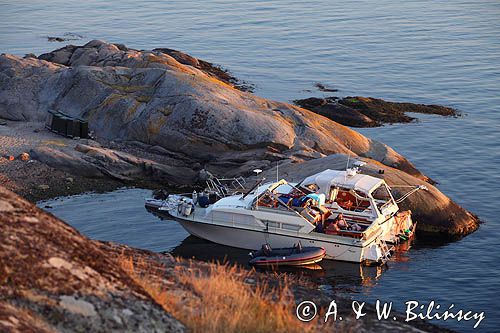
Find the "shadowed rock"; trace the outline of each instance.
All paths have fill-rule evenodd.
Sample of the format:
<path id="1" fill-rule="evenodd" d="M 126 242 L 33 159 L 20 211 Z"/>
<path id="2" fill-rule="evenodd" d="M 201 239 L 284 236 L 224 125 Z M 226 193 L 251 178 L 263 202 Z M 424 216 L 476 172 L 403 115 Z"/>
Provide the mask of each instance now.
<path id="1" fill-rule="evenodd" d="M 170 166 L 146 159 L 137 157 L 130 154 L 116 150 L 79 144 L 73 149 L 70 147 L 57 149 L 45 146 L 35 148 L 31 151 L 31 155 L 36 159 L 54 168 L 73 173 L 81 176 L 93 178 L 101 178 L 107 176 L 120 180 L 125 181 L 148 178 L 164 181 L 169 184 L 190 185 L 196 180 L 197 174 L 193 169 L 179 166 Z M 174 173 L 176 178 L 171 178 Z"/>
<path id="2" fill-rule="evenodd" d="M 11 193 L 0 187 L 0 202 L 7 202 L 14 209 L 0 210 L 0 331 L 38 331 L 43 332 L 110 331 L 150 332 L 155 331 L 184 332 L 184 326 L 155 303 L 148 294 L 121 269 L 113 256 L 101 250 L 98 244 L 84 237 L 72 228 L 64 223 Z"/>
<path id="3" fill-rule="evenodd" d="M 459 114 L 453 109 L 448 107 L 437 105 L 429 105 L 410 103 L 391 102 L 369 97 L 346 97 L 341 99 L 337 97 L 318 98 L 314 97 L 303 99 L 295 100 L 294 103 L 302 107 L 310 110 L 342 124 L 354 127 L 373 127 L 380 126 L 385 123 L 406 123 L 414 121 L 416 118 L 406 115 L 410 112 L 426 114 L 434 114 L 444 116 L 456 116 Z"/>

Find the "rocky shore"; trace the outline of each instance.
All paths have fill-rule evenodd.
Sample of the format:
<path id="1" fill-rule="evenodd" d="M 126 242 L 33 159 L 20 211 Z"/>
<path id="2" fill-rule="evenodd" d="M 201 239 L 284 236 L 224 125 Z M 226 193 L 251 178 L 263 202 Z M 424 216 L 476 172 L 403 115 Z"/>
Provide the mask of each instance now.
<path id="1" fill-rule="evenodd" d="M 105 331 L 130 329 L 140 332 L 162 331 L 185 332 L 185 326 L 161 309 L 141 287 L 134 283 L 130 278 L 116 263 L 115 259 L 108 253 L 99 248 L 99 244 L 89 240 L 80 235 L 77 231 L 26 201 L 0 187 L 0 280 L 0 331 L 38 331 L 43 332 L 64 331 Z"/>
<path id="2" fill-rule="evenodd" d="M 331 168 L 329 161 L 342 154 L 365 160 L 374 170 L 383 169 L 396 180 L 413 185 L 431 181 L 405 158 L 386 145 L 367 138 L 351 129 L 311 111 L 285 103 L 267 100 L 241 90 L 235 81 L 208 63 L 171 49 L 139 50 L 95 40 L 81 46 L 70 45 L 37 57 L 32 55 L 22 58 L 6 54 L 0 55 L 0 118 L 6 120 L 7 125 L 0 125 L 1 156 L 15 156 L 23 150 L 36 162 L 10 161 L 4 157 L 0 162 L 0 177 L 8 187 L 34 199 L 42 199 L 44 192 L 49 195 L 71 193 L 100 184 L 105 189 L 123 185 L 166 186 L 192 186 L 203 180 L 206 171 L 219 175 L 231 176 L 238 175 L 249 176 L 253 168 L 272 169 L 277 162 L 293 165 L 312 163 Z M 421 218 L 418 225 L 421 230 L 443 238 L 462 236 L 478 228 L 478 219 L 454 203 L 433 186 L 431 191 L 409 199 L 408 204 Z M 70 139 L 55 135 L 43 127 L 50 109 L 88 120 L 90 130 L 94 133 L 94 140 Z M 362 105 L 377 105 L 377 100 L 364 101 L 358 98 Z M 33 191 L 37 177 L 30 178 L 32 174 L 40 174 L 39 183 Z"/>

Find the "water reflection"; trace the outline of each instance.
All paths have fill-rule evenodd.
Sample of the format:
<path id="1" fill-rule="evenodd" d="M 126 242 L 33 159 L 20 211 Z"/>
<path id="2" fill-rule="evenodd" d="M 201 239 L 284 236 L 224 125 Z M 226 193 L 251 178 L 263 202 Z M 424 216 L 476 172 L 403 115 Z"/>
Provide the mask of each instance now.
<path id="1" fill-rule="evenodd" d="M 289 273 L 301 277 L 305 277 L 317 283 L 325 292 L 346 292 L 353 293 L 367 292 L 371 287 L 375 286 L 388 266 L 369 267 L 354 263 L 329 260 L 325 260 L 315 265 L 300 267 L 289 267 L 283 266 L 279 267 L 259 268 L 256 270 L 272 270 Z M 187 236 L 178 246 L 174 247 L 170 253 L 174 255 L 189 259 L 195 259 L 208 262 L 235 263 L 250 269 L 252 267 L 248 264 L 250 251 L 218 244 L 193 236 Z M 397 246 L 393 260 L 403 262 L 408 261 L 409 257 L 405 254 L 411 247 L 411 242 L 406 242 Z M 154 209 L 145 208 L 149 212 L 165 222 L 177 223 L 164 214 Z"/>
<path id="2" fill-rule="evenodd" d="M 387 267 L 367 267 L 352 263 L 328 260 L 324 260 L 316 265 L 301 267 L 272 267 L 268 269 L 284 272 L 311 279 L 327 291 L 361 292 L 361 287 L 364 290 L 375 285 Z M 249 251 L 217 244 L 194 236 L 189 236 L 182 241 L 180 245 L 176 246 L 170 253 L 174 255 L 189 259 L 195 259 L 210 262 L 214 261 L 224 263 L 226 262 L 238 264 L 247 268 L 252 268 L 248 265 L 249 255 Z M 265 270 L 261 268 L 257 270 Z"/>

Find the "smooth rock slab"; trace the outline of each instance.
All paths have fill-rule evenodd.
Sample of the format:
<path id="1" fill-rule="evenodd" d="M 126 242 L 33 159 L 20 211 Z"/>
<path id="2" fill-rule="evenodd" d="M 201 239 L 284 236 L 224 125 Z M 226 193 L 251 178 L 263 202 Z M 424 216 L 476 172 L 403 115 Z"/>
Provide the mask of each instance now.
<path id="1" fill-rule="evenodd" d="M 76 314 L 82 315 L 87 317 L 96 316 L 97 314 L 94 305 L 86 301 L 77 299 L 73 296 L 62 295 L 60 297 L 60 301 L 59 305 L 66 310 Z"/>

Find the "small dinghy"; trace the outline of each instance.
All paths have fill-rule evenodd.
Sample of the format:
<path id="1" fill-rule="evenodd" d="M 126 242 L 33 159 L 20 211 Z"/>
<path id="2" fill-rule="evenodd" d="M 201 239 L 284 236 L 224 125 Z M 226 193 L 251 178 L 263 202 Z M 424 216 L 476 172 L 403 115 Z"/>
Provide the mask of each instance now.
<path id="1" fill-rule="evenodd" d="M 269 244 L 264 244 L 259 251 L 250 253 L 251 258 L 249 264 L 253 266 L 300 266 L 311 265 L 320 262 L 326 254 L 325 248 L 319 247 L 302 247 L 300 241 L 296 246 L 287 248 L 280 248 L 272 249 Z"/>

